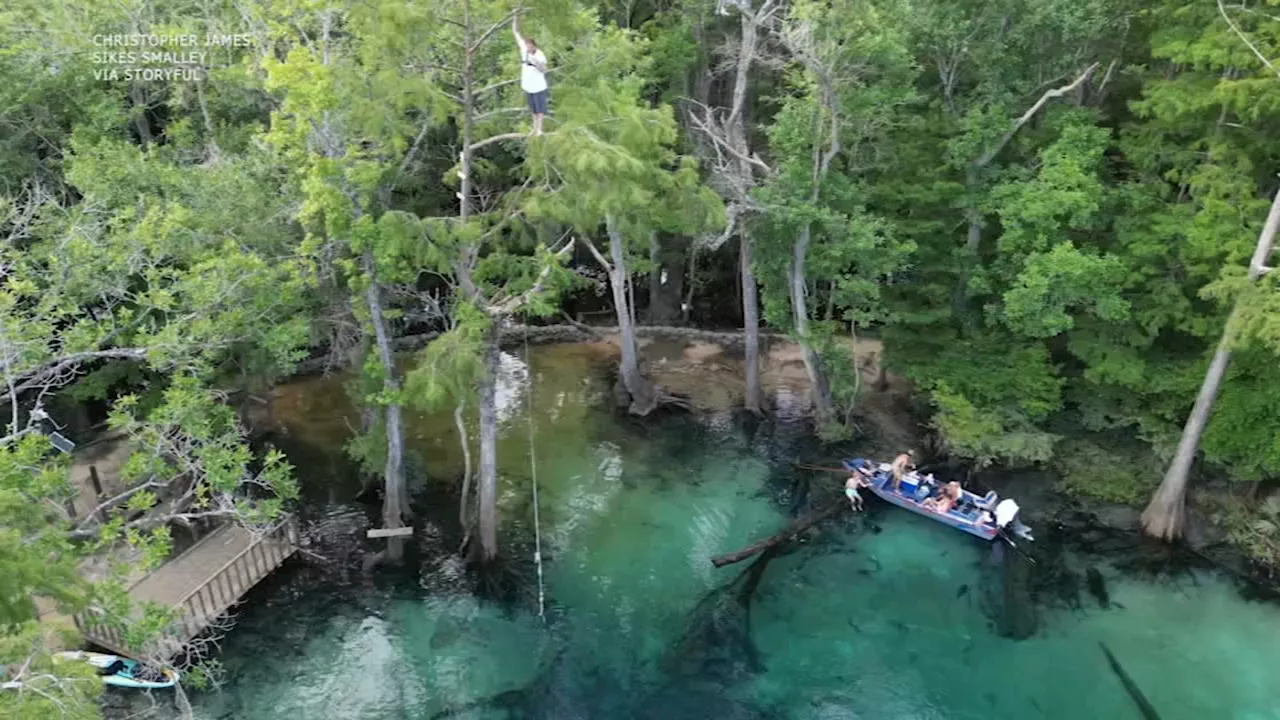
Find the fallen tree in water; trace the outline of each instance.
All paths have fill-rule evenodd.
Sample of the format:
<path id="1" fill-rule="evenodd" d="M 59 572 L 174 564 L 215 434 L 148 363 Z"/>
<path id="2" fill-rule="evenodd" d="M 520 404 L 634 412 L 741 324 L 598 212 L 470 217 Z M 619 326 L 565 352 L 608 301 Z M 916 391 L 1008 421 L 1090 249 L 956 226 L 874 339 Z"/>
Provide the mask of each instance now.
<path id="1" fill-rule="evenodd" d="M 1117 676 L 1127 692 L 1138 706 L 1140 713 L 1145 720 L 1160 720 L 1159 715 L 1132 679 L 1119 663 L 1117 659 L 1104 642 L 1099 643 L 1111 669 Z"/>
<path id="2" fill-rule="evenodd" d="M 842 497 L 824 508 L 797 519 L 792 522 L 781 532 L 734 552 L 723 554 L 711 558 L 712 564 L 717 568 L 736 563 L 753 556 L 763 551 L 794 539 L 796 536 L 823 521 L 838 514 L 841 510 L 848 507 L 848 501 Z"/>

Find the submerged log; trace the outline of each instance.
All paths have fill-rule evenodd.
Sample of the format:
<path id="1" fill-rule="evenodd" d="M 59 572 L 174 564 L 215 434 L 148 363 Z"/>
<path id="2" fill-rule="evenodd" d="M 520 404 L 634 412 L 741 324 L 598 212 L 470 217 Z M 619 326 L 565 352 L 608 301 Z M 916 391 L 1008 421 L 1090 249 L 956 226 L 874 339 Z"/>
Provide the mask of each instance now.
<path id="1" fill-rule="evenodd" d="M 774 535 L 734 552 L 724 554 L 711 558 L 712 564 L 717 568 L 736 563 L 794 538 L 800 533 L 821 522 L 837 514 L 842 510 L 849 507 L 848 499 L 842 498 L 823 508 L 808 515 L 795 520 L 782 531 Z"/>
<path id="2" fill-rule="evenodd" d="M 1104 642 L 1100 642 L 1101 649 L 1105 655 L 1110 667 L 1120 680 L 1126 691 L 1136 703 L 1144 720 L 1160 720 L 1159 715 L 1132 679 L 1119 663 L 1117 659 Z"/>

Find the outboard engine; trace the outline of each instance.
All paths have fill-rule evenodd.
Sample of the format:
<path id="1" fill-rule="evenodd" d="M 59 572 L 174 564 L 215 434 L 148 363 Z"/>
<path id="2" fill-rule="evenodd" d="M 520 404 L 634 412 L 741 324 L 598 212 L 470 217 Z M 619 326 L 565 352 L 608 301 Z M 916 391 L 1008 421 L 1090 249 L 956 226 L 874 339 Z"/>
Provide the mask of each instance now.
<path id="1" fill-rule="evenodd" d="M 1029 541 L 1033 541 L 1031 529 L 1018 518 L 1020 508 L 1014 500 L 1006 498 L 998 503 L 995 509 L 996 523 L 1002 532 L 1008 532 Z"/>

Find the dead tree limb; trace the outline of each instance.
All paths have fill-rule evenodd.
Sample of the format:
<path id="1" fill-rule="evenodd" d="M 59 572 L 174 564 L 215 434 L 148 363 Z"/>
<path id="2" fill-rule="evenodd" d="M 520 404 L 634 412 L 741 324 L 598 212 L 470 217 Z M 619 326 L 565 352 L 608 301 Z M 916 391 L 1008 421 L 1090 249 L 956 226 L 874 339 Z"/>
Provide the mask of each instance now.
<path id="1" fill-rule="evenodd" d="M 1019 117 L 999 141 L 974 163 L 975 167 L 980 169 L 986 166 L 996 157 L 1018 132 L 1025 125 L 1052 99 L 1063 96 L 1074 91 L 1098 69 L 1100 63 L 1095 62 L 1086 68 L 1074 81 L 1067 85 L 1046 91 L 1023 115 Z"/>
<path id="2" fill-rule="evenodd" d="M 998 141 L 981 156 L 970 164 L 966 172 L 966 184 L 970 192 L 976 192 L 983 171 L 1003 150 L 1017 133 L 1051 100 L 1065 95 L 1076 90 L 1096 72 L 1100 64 L 1096 62 L 1087 67 L 1076 79 L 1067 85 L 1046 91 L 1032 106 L 1017 119 Z M 965 246 L 971 259 L 977 257 L 982 241 L 982 213 L 974 207 L 967 212 L 968 229 Z M 970 274 L 969 266 L 962 266 L 959 277 L 954 289 L 952 302 L 954 315 L 963 317 Z"/>
<path id="3" fill-rule="evenodd" d="M 712 564 L 717 568 L 736 563 L 768 549 L 793 539 L 799 534 L 849 507 L 848 501 L 842 497 L 838 500 L 823 508 L 793 521 L 781 532 L 734 552 L 724 554 L 711 558 Z"/>

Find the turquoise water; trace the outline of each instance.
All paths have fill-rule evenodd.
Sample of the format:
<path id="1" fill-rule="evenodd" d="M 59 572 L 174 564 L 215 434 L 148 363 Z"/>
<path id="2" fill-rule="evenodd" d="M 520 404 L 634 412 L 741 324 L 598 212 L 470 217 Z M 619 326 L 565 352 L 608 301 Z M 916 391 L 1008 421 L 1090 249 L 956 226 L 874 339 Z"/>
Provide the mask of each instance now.
<path id="1" fill-rule="evenodd" d="M 314 443 L 294 461 L 313 469 L 309 514 L 329 563 L 296 562 L 253 593 L 223 650 L 228 684 L 220 691 L 192 695 L 196 718 L 351 720 L 406 718 L 766 718 L 793 719 L 1138 718 L 1138 710 L 1106 663 L 1098 642 L 1104 640 L 1165 720 L 1280 718 L 1271 678 L 1280 656 L 1280 609 L 1246 602 L 1221 577 L 1203 572 L 1157 581 L 1125 576 L 1103 565 L 1114 607 L 1104 610 L 1087 598 L 1080 610 L 1044 605 L 1037 636 L 1019 642 L 997 637 L 982 605 L 989 546 L 894 508 L 876 506 L 864 517 L 843 516 L 764 565 L 749 603 L 737 603 L 743 575 L 750 562 L 715 570 L 707 559 L 771 533 L 786 523 L 792 478 L 789 459 L 804 451 L 801 430 L 783 423 L 749 432 L 723 416 L 634 422 L 615 418 L 597 407 L 603 393 L 591 354 L 547 349 L 534 356 L 536 437 L 547 611 L 540 619 L 531 561 L 530 485 L 523 368 L 509 357 L 502 467 L 506 548 L 526 582 L 514 601 L 480 600 L 455 557 L 442 482 L 454 465 L 430 459 L 453 441 L 436 418 L 419 418 L 418 448 L 434 478 L 425 493 L 420 551 L 408 567 L 361 578 L 357 558 L 336 554 L 362 542 L 367 512 L 350 501 L 350 477 L 340 461 L 318 462 L 336 443 Z M 306 391 L 336 417 L 350 411 L 312 385 Z M 298 408 L 313 424 L 331 422 L 314 407 Z M 290 426 L 298 449 L 308 442 L 306 426 Z"/>

